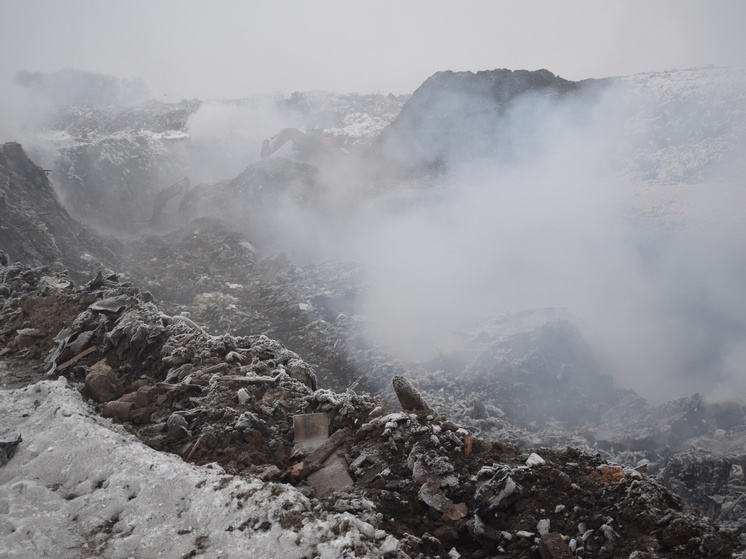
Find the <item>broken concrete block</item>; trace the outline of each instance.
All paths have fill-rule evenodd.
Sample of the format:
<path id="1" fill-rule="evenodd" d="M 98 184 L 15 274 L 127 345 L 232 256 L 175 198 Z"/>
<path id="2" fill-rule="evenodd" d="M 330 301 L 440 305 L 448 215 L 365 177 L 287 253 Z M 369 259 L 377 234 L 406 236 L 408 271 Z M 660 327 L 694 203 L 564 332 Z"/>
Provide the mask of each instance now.
<path id="1" fill-rule="evenodd" d="M 346 465 L 342 459 L 334 457 L 330 463 L 308 477 L 308 481 L 320 498 L 330 493 L 353 485 L 353 481 L 347 471 Z"/>

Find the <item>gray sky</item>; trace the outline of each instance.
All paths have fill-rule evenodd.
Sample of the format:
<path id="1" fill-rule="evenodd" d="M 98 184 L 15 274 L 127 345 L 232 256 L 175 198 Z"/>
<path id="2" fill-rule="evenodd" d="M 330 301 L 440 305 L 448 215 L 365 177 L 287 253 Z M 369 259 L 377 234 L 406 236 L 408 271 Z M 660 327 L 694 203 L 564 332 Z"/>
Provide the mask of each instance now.
<path id="1" fill-rule="evenodd" d="M 286 0 L 221 0 L 217 2 L 177 0 L 0 0 L 0 93 L 9 91 L 9 80 L 17 70 L 48 71 L 71 68 L 146 79 L 153 97 L 177 100 L 186 97 L 242 97 L 253 93 L 318 89 L 342 92 L 410 93 L 437 70 L 528 69 L 545 68 L 569 80 L 707 65 L 741 65 L 746 63 L 746 3 L 742 0 L 626 0 L 622 1 L 576 0 L 453 1 L 431 0 Z"/>

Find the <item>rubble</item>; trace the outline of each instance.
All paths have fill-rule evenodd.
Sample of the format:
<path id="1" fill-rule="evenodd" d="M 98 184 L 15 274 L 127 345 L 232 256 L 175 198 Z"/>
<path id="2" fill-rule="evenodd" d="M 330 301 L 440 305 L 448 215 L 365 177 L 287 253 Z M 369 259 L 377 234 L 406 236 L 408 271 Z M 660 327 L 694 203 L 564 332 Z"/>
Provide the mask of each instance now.
<path id="1" fill-rule="evenodd" d="M 565 80 L 546 70 L 537 71 L 498 69 L 478 72 L 438 72 L 426 80 L 413 94 L 394 121 L 379 135 L 374 146 L 387 165 L 395 169 L 406 168 L 428 169 L 443 173 L 449 166 L 484 158 L 498 162 L 510 159 L 513 154 L 499 125 L 500 119 L 521 96 L 526 95 L 555 100 L 572 99 L 599 91 L 604 82 L 592 80 L 577 82 Z M 527 118 L 524 127 L 528 129 L 534 124 Z"/>
<path id="2" fill-rule="evenodd" d="M 91 259 L 113 263 L 118 261 L 116 254 L 121 244 L 113 239 L 102 238 L 73 219 L 61 204 L 45 172 L 29 158 L 20 144 L 11 142 L 0 145 L 0 244 L 4 263 L 22 262 L 26 265 L 53 267 L 57 271 L 67 270 L 72 278 L 78 280 L 86 279 L 91 269 L 90 262 L 82 257 L 86 253 Z"/>
<path id="3" fill-rule="evenodd" d="M 239 533 L 297 547 L 298 556 L 485 557 L 730 557 L 742 551 L 745 539 L 742 455 L 746 420 L 741 405 L 711 404 L 696 395 L 653 408 L 634 394 L 616 389 L 594 359 L 590 347 L 564 309 L 541 309 L 474 319 L 460 346 L 428 363 L 406 363 L 392 359 L 368 340 L 360 303 L 367 287 L 364 266 L 355 262 L 298 263 L 276 250 L 277 211 L 286 201 L 304 208 L 323 203 L 324 170 L 309 163 L 279 159 L 249 165 L 236 179 L 194 188 L 184 199 L 178 228 L 116 242 L 100 239 L 62 215 L 58 204 L 24 207 L 11 184 L 49 192 L 49 184 L 16 144 L 4 146 L 0 166 L 4 200 L 10 200 L 9 229 L 0 229 L 0 376 L 3 386 L 24 402 L 22 414 L 34 415 L 31 392 L 50 396 L 41 405 L 48 415 L 56 397 L 68 402 L 65 412 L 48 416 L 53 428 L 84 416 L 100 427 L 102 450 L 115 432 L 121 445 L 150 446 L 147 463 L 167 455 L 169 471 L 185 472 L 196 489 L 183 498 L 205 498 L 205 486 L 227 500 L 231 514 L 247 514 L 224 525 L 206 522 L 224 503 L 187 517 L 205 531 L 175 519 L 179 535 L 196 535 L 178 551 L 209 554 Z M 89 196 L 104 166 L 122 170 L 120 155 L 154 153 L 151 143 L 101 134 L 65 160 L 70 179 L 89 179 L 71 173 L 92 153 L 106 156 L 84 187 Z M 550 96 L 583 89 L 543 71 L 529 74 L 496 72 L 496 89 L 475 97 L 506 106 L 534 81 Z M 95 542 L 71 535 L 69 548 L 118 557 L 107 542 L 143 533 L 134 504 L 121 506 L 127 526 L 113 516 L 94 521 Z M 390 133 L 422 132 L 416 105 L 439 100 L 430 87 L 472 77 L 447 74 L 434 77 Z M 141 178 L 134 185 L 113 181 L 114 190 L 135 195 L 136 213 L 152 216 L 148 202 L 156 185 Z M 31 423 L 7 412 L 34 448 L 23 455 L 26 466 L 48 437 Z M 256 507 L 275 493 L 292 502 L 285 511 L 256 512 Z M 496 138 L 454 123 L 459 132 L 491 149 Z M 158 496 L 157 476 L 126 470 Z M 90 495 L 101 487 L 74 493 L 69 479 L 54 480 L 70 496 Z M 95 212 L 97 200 L 82 193 L 81 211 Z M 439 168 L 437 149 L 418 163 Z M 180 519 L 183 510 L 169 501 L 168 514 Z M 0 517 L 0 527 L 8 532 L 15 520 Z M 51 269 L 24 267 L 24 258 L 35 265 L 51 265 Z M 12 535 L 13 550 L 29 551 Z M 13 483 L 27 483 L 14 468 Z M 18 233 L 30 222 L 29 238 Z M 56 511 L 72 510 L 55 501 Z"/>
<path id="4" fill-rule="evenodd" d="M 371 535 L 395 553 L 432 558 L 454 552 L 467 559 L 503 553 L 516 557 L 531 557 L 550 546 L 556 533 L 569 537 L 565 547 L 577 556 L 594 557 L 654 551 L 658 557 L 727 557 L 739 549 L 735 531 L 723 531 L 709 519 L 695 513 L 664 488 L 636 470 L 605 464 L 599 457 L 572 449 L 526 452 L 503 442 L 476 437 L 459 425 L 424 410 L 389 412 L 370 396 L 314 388 L 301 357 L 265 336 L 215 336 L 158 310 L 148 295 L 123 282 L 92 282 L 81 287 L 51 287 L 41 271 L 24 271 L 24 294 L 40 291 L 59 299 L 61 336 L 42 330 L 20 306 L 19 284 L 10 282 L 2 312 L 17 316 L 16 323 L 45 332 L 37 360 L 48 354 L 60 362 L 68 356 L 54 340 L 63 340 L 66 348 L 87 331 L 85 345 L 96 349 L 65 369 L 49 367 L 53 376 L 63 375 L 81 392 L 89 393 L 85 380 L 94 371 L 115 376 L 125 392 L 115 400 L 110 394 L 91 401 L 97 411 L 155 449 L 175 454 L 197 465 L 218 464 L 229 475 L 298 486 L 322 509 L 351 511 L 372 527 Z M 2 334 L 3 359 L 23 360 L 29 349 L 15 346 L 16 332 L 11 327 Z M 317 439 L 313 449 L 297 443 Z"/>

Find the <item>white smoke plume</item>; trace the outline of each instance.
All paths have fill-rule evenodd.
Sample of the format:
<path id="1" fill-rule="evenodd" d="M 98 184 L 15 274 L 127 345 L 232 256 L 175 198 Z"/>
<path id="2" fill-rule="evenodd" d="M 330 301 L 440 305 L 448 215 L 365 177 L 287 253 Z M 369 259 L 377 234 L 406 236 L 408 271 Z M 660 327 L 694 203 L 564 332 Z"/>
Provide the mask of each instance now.
<path id="1" fill-rule="evenodd" d="M 697 392 L 716 398 L 737 398 L 746 378 L 742 357 L 746 349 L 746 229 L 740 214 L 746 199 L 738 166 L 746 144 L 735 124 L 730 142 L 692 162 L 702 143 L 715 143 L 715 135 L 690 128 L 704 121 L 671 104 L 660 107 L 625 83 L 611 87 L 591 105 L 587 99 L 568 103 L 527 97 L 501 119 L 502 135 L 512 143 L 511 157 L 495 163 L 484 159 L 451 166 L 451 171 L 427 191 L 415 186 L 414 203 L 402 203 L 408 192 L 405 186 L 332 220 L 310 217 L 296 208 L 286 221 L 293 246 L 304 252 L 315 248 L 320 256 L 355 256 L 367 265 L 371 273 L 366 311 L 372 337 L 403 359 L 426 359 L 451 348 L 455 339 L 452 332 L 471 317 L 489 317 L 530 308 L 565 307 L 574 317 L 622 388 L 630 388 L 654 402 Z M 671 122 L 663 132 L 643 129 L 650 110 Z M 658 158 L 641 171 L 639 162 L 650 155 Z"/>

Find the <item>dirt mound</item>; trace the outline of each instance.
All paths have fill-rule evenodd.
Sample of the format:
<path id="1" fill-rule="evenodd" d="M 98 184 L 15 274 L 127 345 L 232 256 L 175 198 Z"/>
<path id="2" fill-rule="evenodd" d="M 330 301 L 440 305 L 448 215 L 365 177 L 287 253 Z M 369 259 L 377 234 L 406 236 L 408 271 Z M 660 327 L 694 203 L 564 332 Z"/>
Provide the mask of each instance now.
<path id="1" fill-rule="evenodd" d="M 420 167 L 438 171 L 460 162 L 488 157 L 493 161 L 507 160 L 520 154 L 527 146 L 517 143 L 515 124 L 506 116 L 519 100 L 529 100 L 537 107 L 537 111 L 528 111 L 521 120 L 521 134 L 526 134 L 543 116 L 542 104 L 560 100 L 566 97 L 592 91 L 598 84 L 594 81 L 574 82 L 563 79 L 546 70 L 535 71 L 498 69 L 478 72 L 438 72 L 426 80 L 405 104 L 396 120 L 382 132 L 376 143 L 377 153 L 392 163 L 411 168 Z"/>
<path id="2" fill-rule="evenodd" d="M 43 265 L 52 266 L 60 270 L 67 268 L 75 279 L 88 278 L 89 270 L 93 267 L 91 262 L 96 259 L 114 263 L 118 260 L 112 249 L 117 250 L 119 245 L 116 241 L 101 238 L 73 219 L 61 205 L 47 177 L 47 172 L 31 161 L 19 143 L 7 143 L 0 146 L 0 224 L 0 248 L 11 261 L 21 261 L 28 265 Z"/>

